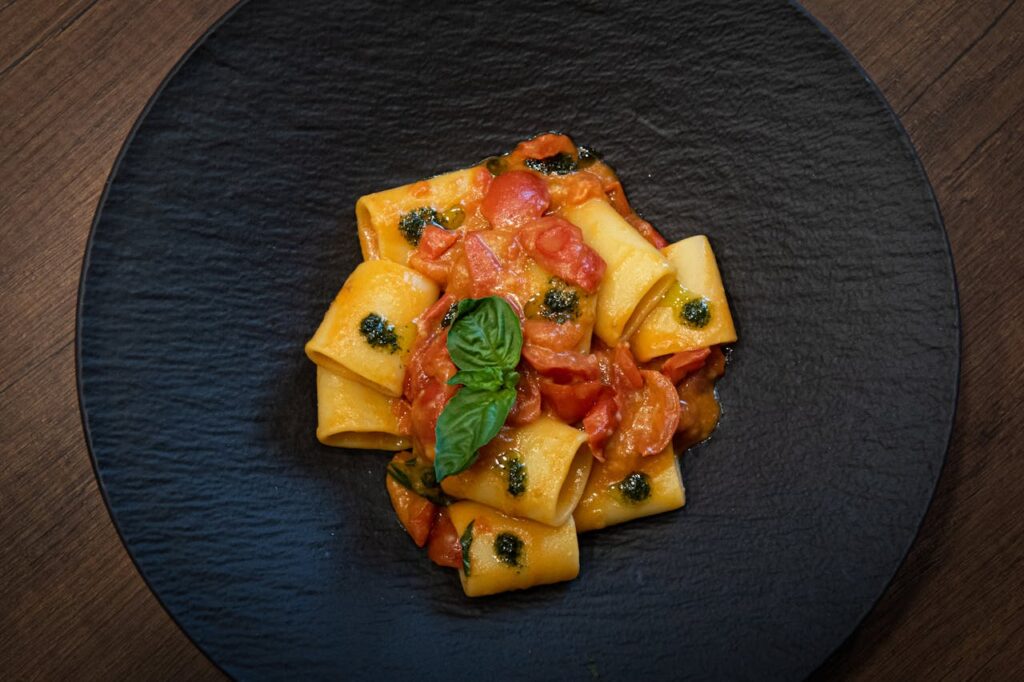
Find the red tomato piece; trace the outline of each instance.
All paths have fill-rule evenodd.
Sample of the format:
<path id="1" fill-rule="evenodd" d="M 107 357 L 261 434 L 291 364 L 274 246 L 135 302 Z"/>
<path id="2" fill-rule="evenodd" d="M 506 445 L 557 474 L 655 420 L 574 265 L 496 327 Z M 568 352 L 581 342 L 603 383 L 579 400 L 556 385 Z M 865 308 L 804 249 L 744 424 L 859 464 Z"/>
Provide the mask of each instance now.
<path id="1" fill-rule="evenodd" d="M 535 345 L 554 350 L 571 350 L 577 348 L 583 339 L 584 329 L 576 322 L 566 322 L 561 324 L 548 320 L 529 319 L 523 323 L 523 331 L 524 343 Z"/>
<path id="2" fill-rule="evenodd" d="M 429 558 L 438 565 L 457 569 L 462 566 L 462 557 L 461 544 L 455 528 L 446 509 L 439 509 L 429 536 L 427 550 Z"/>
<path id="3" fill-rule="evenodd" d="M 425 338 L 436 331 L 440 329 L 440 325 L 444 317 L 456 300 L 452 295 L 445 293 L 433 304 L 416 318 L 417 331 L 421 338 Z"/>
<path id="4" fill-rule="evenodd" d="M 583 419 L 583 426 L 586 433 L 588 442 L 595 457 L 603 462 L 603 449 L 619 424 L 620 418 L 619 407 L 613 391 L 606 389 Z"/>
<path id="5" fill-rule="evenodd" d="M 531 172 L 519 170 L 507 172 L 493 179 L 487 193 L 480 204 L 482 215 L 496 228 L 517 228 L 543 215 L 550 205 L 551 198 L 546 184 L 541 178 Z"/>
<path id="6" fill-rule="evenodd" d="M 478 233 L 472 233 L 467 236 L 464 242 L 465 251 L 468 269 L 471 282 L 472 296 L 477 297 L 485 296 L 492 293 L 500 281 L 501 269 L 500 263 L 494 253 L 483 240 Z"/>
<path id="7" fill-rule="evenodd" d="M 710 347 L 695 350 L 683 351 L 672 355 L 662 366 L 660 371 L 674 384 L 678 384 L 688 375 L 704 366 L 711 353 Z"/>
<path id="8" fill-rule="evenodd" d="M 542 267 L 566 281 L 578 285 L 590 294 L 597 290 L 606 268 L 606 264 L 599 254 L 583 241 L 582 233 L 578 227 L 559 217 L 549 216 L 534 221 L 523 228 L 517 236 L 519 243 Z"/>
<path id="9" fill-rule="evenodd" d="M 411 430 L 414 437 L 424 444 L 432 444 L 436 442 L 435 428 L 439 417 L 448 401 L 456 392 L 456 387 L 450 386 L 430 377 L 426 382 L 421 392 L 413 398 L 410 411 Z"/>
<path id="10" fill-rule="evenodd" d="M 620 428 L 621 444 L 627 452 L 638 454 L 642 456 L 652 456 L 660 453 L 667 447 L 679 423 L 681 411 L 679 397 L 674 385 L 663 375 L 655 371 L 641 370 L 644 381 L 644 389 L 634 394 L 625 401 L 622 411 L 622 423 Z"/>
<path id="11" fill-rule="evenodd" d="M 540 159 L 555 155 L 560 152 L 571 153 L 576 151 L 571 139 L 567 136 L 555 133 L 545 133 L 519 143 L 513 152 L 524 157 Z"/>
<path id="12" fill-rule="evenodd" d="M 637 390 L 643 387 L 644 383 L 637 364 L 628 344 L 621 344 L 616 346 L 613 352 L 613 361 L 618 381 L 621 386 L 628 389 Z"/>
<path id="13" fill-rule="evenodd" d="M 386 485 L 392 505 L 400 522 L 412 538 L 418 547 L 423 547 L 426 542 L 433 526 L 437 508 L 434 504 L 401 485 L 388 474 L 386 481 Z"/>
<path id="14" fill-rule="evenodd" d="M 573 351 L 555 351 L 525 343 L 522 350 L 522 356 L 537 372 L 558 382 L 567 383 L 575 379 L 579 379 L 587 381 L 595 380 L 600 377 L 600 366 L 596 357 L 592 355 Z"/>
<path id="15" fill-rule="evenodd" d="M 541 394 L 539 384 L 539 379 L 535 373 L 520 366 L 520 379 L 517 385 L 517 398 L 507 418 L 507 423 L 513 426 L 523 426 L 537 419 L 541 413 Z"/>
<path id="16" fill-rule="evenodd" d="M 432 225 L 427 225 L 422 234 L 416 251 L 428 259 L 435 260 L 445 253 L 459 238 L 459 233 Z"/>
<path id="17" fill-rule="evenodd" d="M 605 387 L 598 381 L 592 381 L 569 384 L 559 384 L 549 380 L 543 380 L 540 384 L 540 392 L 549 408 L 562 420 L 570 424 L 578 422 L 585 417 L 594 405 Z"/>

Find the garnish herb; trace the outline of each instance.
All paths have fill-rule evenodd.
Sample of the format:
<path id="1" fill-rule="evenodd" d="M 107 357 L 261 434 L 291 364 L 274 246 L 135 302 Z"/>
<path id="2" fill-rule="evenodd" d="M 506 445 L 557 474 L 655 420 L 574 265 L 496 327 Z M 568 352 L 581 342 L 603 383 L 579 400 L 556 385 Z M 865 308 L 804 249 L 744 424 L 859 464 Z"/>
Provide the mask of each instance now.
<path id="1" fill-rule="evenodd" d="M 650 495 L 651 491 L 650 480 L 648 476 L 641 472 L 633 472 L 616 485 L 628 502 L 638 503 L 647 499 Z"/>
<path id="2" fill-rule="evenodd" d="M 471 520 L 459 540 L 461 549 L 463 569 L 464 574 L 468 577 L 470 576 L 470 559 L 469 554 L 473 539 L 473 529 L 474 521 Z"/>
<path id="3" fill-rule="evenodd" d="M 439 487 L 434 470 L 429 462 L 414 457 L 402 462 L 394 462 L 389 464 L 387 468 L 388 475 L 401 485 L 433 503 L 442 506 L 450 504 L 451 500 Z"/>
<path id="4" fill-rule="evenodd" d="M 399 349 L 398 338 L 394 325 L 389 323 L 384 317 L 375 313 L 370 313 L 360 322 L 360 332 L 370 346 L 390 348 L 392 353 Z"/>
<path id="5" fill-rule="evenodd" d="M 403 237 L 413 246 L 417 246 L 424 230 L 427 224 L 434 224 L 444 228 L 442 220 L 435 209 L 426 206 L 424 207 L 416 208 L 400 217 L 398 228 Z"/>
<path id="6" fill-rule="evenodd" d="M 513 456 L 507 460 L 508 484 L 507 489 L 510 495 L 517 497 L 526 491 L 527 477 L 527 473 L 525 465 L 518 456 Z"/>
<path id="7" fill-rule="evenodd" d="M 709 324 L 711 317 L 710 302 L 705 298 L 695 298 L 684 303 L 680 312 L 680 316 L 683 323 L 695 328 L 703 328 Z"/>
<path id="8" fill-rule="evenodd" d="M 528 158 L 524 160 L 524 165 L 529 169 L 549 175 L 563 175 L 572 173 L 577 171 L 578 167 L 571 154 L 564 152 L 559 152 L 553 155 L 539 159 Z"/>
<path id="9" fill-rule="evenodd" d="M 452 360 L 459 370 L 448 382 L 453 385 L 461 384 L 462 388 L 448 402 L 438 419 L 435 430 L 436 442 L 434 466 L 438 482 L 473 465 L 479 449 L 496 436 L 515 403 L 518 374 L 515 370 L 520 358 L 523 340 L 518 316 L 503 298 L 492 296 L 479 299 L 467 299 L 460 301 L 448 334 L 447 347 Z"/>
<path id="10" fill-rule="evenodd" d="M 511 566 L 517 567 L 520 566 L 520 561 L 524 543 L 519 537 L 512 533 L 506 532 L 501 532 L 496 537 L 494 543 L 494 550 L 495 554 L 500 561 Z"/>

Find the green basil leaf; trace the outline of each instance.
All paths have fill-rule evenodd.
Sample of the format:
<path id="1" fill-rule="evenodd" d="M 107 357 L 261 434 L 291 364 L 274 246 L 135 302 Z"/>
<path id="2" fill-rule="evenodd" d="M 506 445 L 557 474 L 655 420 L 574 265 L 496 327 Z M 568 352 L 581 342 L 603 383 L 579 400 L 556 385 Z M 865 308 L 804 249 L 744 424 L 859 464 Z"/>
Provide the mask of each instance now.
<path id="1" fill-rule="evenodd" d="M 438 481 L 462 471 L 472 465 L 476 458 L 478 450 L 495 437 L 504 423 L 516 399 L 515 388 L 504 388 L 494 391 L 463 387 L 448 402 L 438 419 L 435 430 L 436 438 L 434 467 Z"/>
<path id="2" fill-rule="evenodd" d="M 470 388 L 492 391 L 497 391 L 505 385 L 507 370 L 495 367 L 464 370 L 459 371 L 448 381 L 448 385 L 463 385 Z"/>
<path id="3" fill-rule="evenodd" d="M 465 299 L 459 302 L 455 320 L 449 331 L 447 346 L 451 358 L 459 369 L 466 370 L 493 368 L 513 369 L 519 362 L 523 340 L 519 319 L 512 307 L 501 297 L 492 296 L 479 299 Z"/>

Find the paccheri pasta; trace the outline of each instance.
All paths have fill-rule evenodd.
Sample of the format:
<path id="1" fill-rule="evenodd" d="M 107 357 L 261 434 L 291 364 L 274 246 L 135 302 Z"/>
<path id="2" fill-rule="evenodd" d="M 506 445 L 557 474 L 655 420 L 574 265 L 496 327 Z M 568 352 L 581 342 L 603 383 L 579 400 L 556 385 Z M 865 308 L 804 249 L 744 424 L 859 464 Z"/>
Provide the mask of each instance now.
<path id="1" fill-rule="evenodd" d="M 328 446 L 398 451 L 387 465 L 386 487 L 399 521 L 435 563 L 457 569 L 466 595 L 476 596 L 574 579 L 580 570 L 576 534 L 683 507 L 685 496 L 677 454 L 712 434 L 720 414 L 714 386 L 726 366 L 721 346 L 737 339 L 718 267 L 707 238 L 699 234 L 671 244 L 633 211 L 613 170 L 594 152 L 559 134 L 544 134 L 519 144 L 512 152 L 464 169 L 362 197 L 355 206 L 363 261 L 348 278 L 305 350 L 317 367 L 318 439 Z"/>

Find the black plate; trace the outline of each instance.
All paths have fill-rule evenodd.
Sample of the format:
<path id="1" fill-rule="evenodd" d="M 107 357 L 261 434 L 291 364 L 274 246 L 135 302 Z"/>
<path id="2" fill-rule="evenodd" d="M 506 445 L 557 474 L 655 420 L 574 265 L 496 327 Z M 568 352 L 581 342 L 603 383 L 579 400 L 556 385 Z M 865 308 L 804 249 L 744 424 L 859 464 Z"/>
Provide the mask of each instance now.
<path id="1" fill-rule="evenodd" d="M 884 102 L 847 55 L 800 10 L 783 2 L 679 3 L 488 3 L 434 13 L 425 4 L 267 0 L 246 5 L 195 51 L 153 105 L 118 166 L 92 237 L 82 292 L 79 337 L 81 398 L 93 456 L 114 519 L 148 583 L 184 629 L 217 664 L 238 677 L 558 678 L 796 678 L 807 674 L 847 637 L 886 586 L 916 533 L 942 465 L 953 417 L 958 371 L 958 314 L 952 262 L 934 199 L 908 140 Z M 582 537 L 579 581 L 476 601 L 463 597 L 454 573 L 433 567 L 397 526 L 383 487 L 385 455 L 328 450 L 314 442 L 314 371 L 301 349 L 358 256 L 353 206 L 359 195 L 468 164 L 548 128 L 562 130 L 601 150 L 620 173 L 637 208 L 672 240 L 701 231 L 712 237 L 742 335 L 720 392 L 726 415 L 714 439 L 683 458 L 689 500 L 686 510 Z"/>

